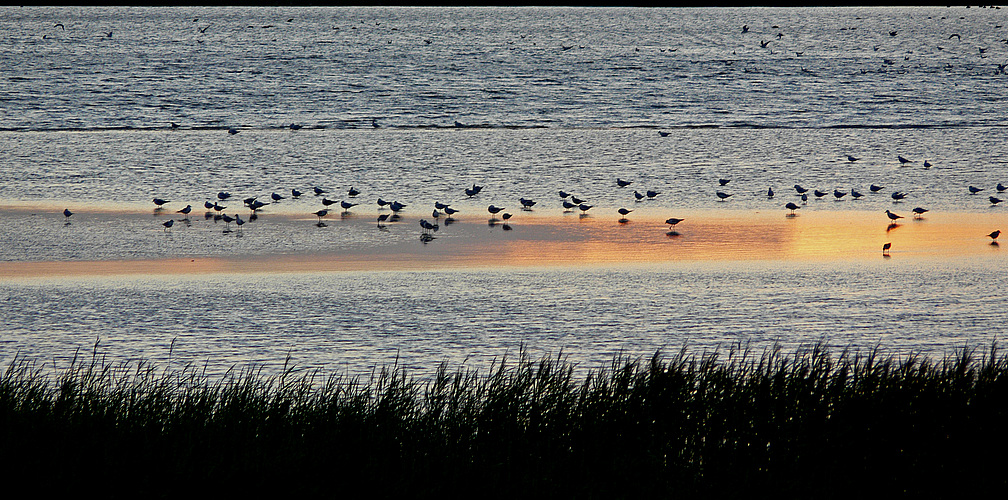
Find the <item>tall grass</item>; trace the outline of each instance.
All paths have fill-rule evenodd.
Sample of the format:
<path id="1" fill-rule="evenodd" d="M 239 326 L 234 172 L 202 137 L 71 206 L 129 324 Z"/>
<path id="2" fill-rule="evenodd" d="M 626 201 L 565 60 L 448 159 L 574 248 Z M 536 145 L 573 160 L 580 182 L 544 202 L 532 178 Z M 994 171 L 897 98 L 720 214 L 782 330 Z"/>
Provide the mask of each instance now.
<path id="1" fill-rule="evenodd" d="M 609 366 L 579 378 L 564 357 L 503 359 L 484 372 L 440 365 L 434 374 L 420 380 L 393 366 L 363 378 L 286 369 L 274 377 L 249 367 L 212 380 L 194 365 L 170 372 L 143 362 L 111 364 L 94 353 L 89 361 L 75 357 L 69 367 L 53 374 L 30 359 L 15 358 L 0 377 L 0 475 L 19 484 L 37 485 L 41 491 L 93 489 L 103 496 L 300 493 L 316 496 L 344 496 L 363 490 L 377 496 L 472 496 L 555 495 L 586 498 L 695 495 L 840 497 L 852 494 L 959 494 L 1007 487 L 1008 359 L 993 345 L 981 352 L 967 347 L 938 360 L 915 355 L 900 357 L 873 351 L 832 353 L 818 345 L 787 354 L 779 350 L 690 353 L 684 349 L 669 357 L 658 351 L 648 359 L 614 358 Z"/>

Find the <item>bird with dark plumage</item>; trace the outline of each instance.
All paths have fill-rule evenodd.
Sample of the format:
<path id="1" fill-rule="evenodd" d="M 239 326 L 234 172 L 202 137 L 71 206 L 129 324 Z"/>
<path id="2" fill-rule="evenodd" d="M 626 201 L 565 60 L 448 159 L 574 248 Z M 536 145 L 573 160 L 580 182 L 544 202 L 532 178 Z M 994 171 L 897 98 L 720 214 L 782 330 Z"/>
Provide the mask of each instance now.
<path id="1" fill-rule="evenodd" d="M 74 214 L 69 209 L 65 208 L 63 212 L 63 216 L 64 215 L 66 220 L 69 221 L 69 218 Z"/>
<path id="2" fill-rule="evenodd" d="M 187 217 L 190 213 L 192 209 L 192 205 L 187 205 L 186 207 L 177 211 L 177 213 L 180 213 Z"/>
<path id="3" fill-rule="evenodd" d="M 993 240 L 997 240 L 1000 234 L 1000 230 L 996 230 L 992 232 L 987 235 Z"/>
<path id="4" fill-rule="evenodd" d="M 321 218 L 327 215 L 329 211 L 327 209 L 323 209 L 312 213 L 317 216 L 319 220 L 320 225 L 322 223 Z"/>
<path id="5" fill-rule="evenodd" d="M 875 193 L 884 189 L 884 186 L 880 186 L 873 184 L 871 184 L 870 187 L 870 191 L 874 193 Z"/>
<path id="6" fill-rule="evenodd" d="M 315 196 L 320 196 L 320 195 L 328 193 L 328 191 L 316 186 L 312 188 L 314 189 Z"/>
<path id="7" fill-rule="evenodd" d="M 637 202 L 639 202 L 645 198 L 645 196 L 637 191 L 635 190 L 633 193 L 634 196 Z"/>
<path id="8" fill-rule="evenodd" d="M 843 192 L 836 189 L 835 189 L 833 193 L 834 197 L 839 201 L 847 194 L 844 190 Z"/>
<path id="9" fill-rule="evenodd" d="M 529 199 L 521 198 L 519 199 L 521 206 L 522 204 L 522 210 L 531 210 L 531 209 L 536 203 L 537 202 Z"/>
<path id="10" fill-rule="evenodd" d="M 813 192 L 813 193 L 817 198 L 821 198 L 828 194 L 828 192 L 824 192 L 817 189 L 816 188 Z"/>
<path id="11" fill-rule="evenodd" d="M 857 161 L 861 158 L 857 158 L 850 155 L 847 155 L 847 157 L 848 161 L 852 163 Z"/>
<path id="12" fill-rule="evenodd" d="M 170 201 L 159 198 L 153 198 L 153 202 L 159 209 L 164 207 L 162 206 Z"/>
<path id="13" fill-rule="evenodd" d="M 562 203 L 565 212 L 570 212 L 573 208 L 577 207 L 577 205 L 573 203 L 566 200 L 565 199 Z"/>
<path id="14" fill-rule="evenodd" d="M 389 218 L 390 214 L 386 213 L 379 215 L 377 219 L 377 227 L 381 228 L 383 225 L 382 223 L 386 221 Z"/>
<path id="15" fill-rule="evenodd" d="M 357 190 L 353 187 L 351 187 L 348 192 L 348 197 L 355 197 L 360 194 L 360 191 Z"/>
<path id="16" fill-rule="evenodd" d="M 771 186 L 769 189 L 768 187 L 767 197 L 768 199 L 772 199 L 773 198 L 775 194 Z"/>
<path id="17" fill-rule="evenodd" d="M 617 178 L 616 182 L 619 188 L 620 187 L 621 188 L 626 187 L 632 184 L 632 181 L 623 180 L 619 178 Z"/>
<path id="18" fill-rule="evenodd" d="M 795 215 L 795 210 L 800 209 L 801 207 L 792 202 L 788 202 L 785 206 L 785 208 L 789 209 L 791 211 L 789 215 Z"/>
<path id="19" fill-rule="evenodd" d="M 898 156 L 897 158 L 901 165 L 901 166 L 906 164 L 909 163 L 913 163 L 913 161 L 911 160 L 906 159 L 906 158 L 899 155 Z"/>
<path id="20" fill-rule="evenodd" d="M 898 215 L 888 210 L 885 211 L 885 212 L 890 220 L 894 222 L 899 219 L 903 218 L 903 216 Z"/>
<path id="21" fill-rule="evenodd" d="M 923 214 L 929 211 L 928 209 L 925 209 L 921 207 L 916 207 L 911 210 L 915 214 L 913 218 L 918 219 L 922 218 Z"/>
<path id="22" fill-rule="evenodd" d="M 489 213 L 493 216 L 494 216 L 500 212 L 505 209 L 502 207 L 495 207 L 497 206 L 490 204 L 487 209 Z"/>
<path id="23" fill-rule="evenodd" d="M 883 245 L 883 255 L 887 256 L 889 255 L 889 251 L 891 248 L 891 244 L 892 243 L 888 242 Z"/>
<path id="24" fill-rule="evenodd" d="M 801 186 L 795 183 L 794 188 L 798 195 L 799 195 L 807 193 L 808 189 Z"/>
<path id="25" fill-rule="evenodd" d="M 967 187 L 971 195 L 974 195 L 985 189 L 982 188 L 978 188 L 971 185 Z"/>
<path id="26" fill-rule="evenodd" d="M 990 195 L 989 200 L 992 205 L 996 205 L 1001 202 L 1003 201 L 1003 200 L 993 196 L 991 196 Z"/>
<path id="27" fill-rule="evenodd" d="M 292 198 L 297 199 L 304 193 L 296 189 L 291 189 L 291 194 Z"/>
<path id="28" fill-rule="evenodd" d="M 891 194 L 891 198 L 896 202 L 903 200 L 906 196 L 906 193 L 900 192 L 898 191 Z"/>
<path id="29" fill-rule="evenodd" d="M 562 190 L 561 189 L 558 193 L 561 198 L 564 199 L 568 198 L 570 195 L 570 194 Z"/>
<path id="30" fill-rule="evenodd" d="M 583 203 L 579 205 L 578 204 L 578 208 L 582 213 L 582 215 L 585 215 L 587 211 L 594 207 L 592 206 L 594 205 L 590 205 Z"/>
<path id="31" fill-rule="evenodd" d="M 165 232 L 173 226 L 175 221 L 172 219 L 170 219 L 165 222 L 161 224 L 166 228 L 164 230 Z"/>
<path id="32" fill-rule="evenodd" d="M 997 192 L 999 192 L 1000 193 L 1005 191 L 1008 187 L 1005 186 L 1000 183 L 998 183 L 996 187 Z"/>
<path id="33" fill-rule="evenodd" d="M 350 208 L 359 204 L 356 203 L 352 203 L 344 201 L 341 201 L 340 204 L 344 211 L 344 213 L 349 212 Z"/>
<path id="34" fill-rule="evenodd" d="M 274 192 L 272 193 L 271 194 L 271 198 L 274 202 L 278 202 L 283 199 L 285 199 L 286 198 L 280 195 L 275 192 Z"/>
<path id="35" fill-rule="evenodd" d="M 338 202 L 334 200 L 330 200 L 324 197 L 321 201 L 322 204 L 327 207 L 336 203 Z"/>
<path id="36" fill-rule="evenodd" d="M 718 181 L 720 186 L 724 186 L 728 184 L 730 181 L 730 179 L 720 178 Z"/>
<path id="37" fill-rule="evenodd" d="M 733 196 L 733 194 L 725 193 L 717 190 L 716 195 L 719 199 L 719 201 L 723 201 L 732 196 Z"/>
<path id="38" fill-rule="evenodd" d="M 679 218 L 670 218 L 665 221 L 665 223 L 670 225 L 670 230 L 675 227 L 678 223 L 682 222 L 685 219 Z"/>
<path id="39" fill-rule="evenodd" d="M 648 199 L 653 199 L 658 195 L 662 193 L 654 190 L 649 190 L 645 192 Z"/>
<path id="40" fill-rule="evenodd" d="M 850 193 L 853 199 L 858 199 L 864 195 L 859 192 L 858 192 L 853 188 L 852 188 Z"/>

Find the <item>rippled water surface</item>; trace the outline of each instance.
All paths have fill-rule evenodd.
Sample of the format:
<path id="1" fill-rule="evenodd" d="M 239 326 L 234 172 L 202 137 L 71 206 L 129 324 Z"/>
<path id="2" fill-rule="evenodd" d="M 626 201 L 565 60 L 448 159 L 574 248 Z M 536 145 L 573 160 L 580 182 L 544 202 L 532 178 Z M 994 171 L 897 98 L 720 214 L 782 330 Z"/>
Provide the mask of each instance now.
<path id="1" fill-rule="evenodd" d="M 234 364 L 259 363 L 276 372 L 288 354 L 298 366 L 368 374 L 373 367 L 395 363 L 427 374 L 438 361 L 481 368 L 505 354 L 514 356 L 524 347 L 532 355 L 563 353 L 582 368 L 598 368 L 618 353 L 647 357 L 658 349 L 725 349 L 733 343 L 747 343 L 758 352 L 776 344 L 789 349 L 822 341 L 834 347 L 870 348 L 874 346 L 901 353 L 920 352 L 939 356 L 966 345 L 980 346 L 994 340 L 1008 319 L 1004 301 L 1005 275 L 989 276 L 990 259 L 980 259 L 950 267 L 936 263 L 806 264 L 715 263 L 494 271 L 371 272 L 300 275 L 222 275 L 207 277 L 128 279 L 101 278 L 0 283 L 0 303 L 4 309 L 0 354 L 7 360 L 16 353 L 64 363 L 78 346 L 88 356 L 96 338 L 101 336 L 100 351 L 124 358 L 146 358 L 166 366 L 173 341 L 172 363 L 207 363 L 211 373 L 219 373 Z"/>
<path id="2" fill-rule="evenodd" d="M 955 8 L 667 9 L 513 8 L 69 8 L 2 7 L 0 25 L 0 261 L 7 263 L 317 252 L 391 244 L 420 245 L 413 232 L 311 230 L 321 197 L 290 198 L 291 189 L 322 187 L 334 201 L 346 200 L 350 186 L 360 191 L 351 217 L 374 220 L 378 198 L 404 202 L 411 227 L 440 200 L 457 208 L 464 223 L 485 222 L 488 203 L 516 211 L 520 196 L 538 201 L 530 216 L 561 215 L 559 189 L 574 193 L 593 205 L 593 217 L 610 217 L 619 206 L 658 218 L 686 211 L 785 212 L 783 204 L 797 200 L 795 183 L 825 195 L 810 197 L 802 212 L 838 210 L 881 214 L 885 210 L 1002 214 L 1006 208 L 989 199 L 1008 181 L 1008 111 L 1005 104 L 1008 10 Z M 263 363 L 275 370 L 289 353 L 299 365 L 360 373 L 391 361 L 426 370 L 441 360 L 482 365 L 505 352 L 564 353 L 583 366 L 595 367 L 619 351 L 644 356 L 659 348 L 714 348 L 735 342 L 792 347 L 822 339 L 833 346 L 883 347 L 940 354 L 967 343 L 988 343 L 1003 333 L 1005 261 L 993 246 L 988 256 L 961 260 L 818 263 L 734 262 L 577 268 L 0 280 L 0 360 L 22 355 L 62 361 L 100 337 L 102 351 L 119 358 L 143 357 L 166 363 L 173 338 L 172 363 L 205 362 L 217 374 L 232 364 Z M 240 199 L 280 194 L 239 237 L 204 218 L 203 203 L 232 192 L 225 214 L 250 216 Z M 192 225 L 184 227 L 176 209 L 194 205 Z M 635 201 L 633 190 L 661 192 L 654 200 Z M 152 212 L 154 197 L 170 200 L 163 212 Z M 473 198 L 462 191 L 474 183 L 486 188 Z M 168 234 L 160 225 L 170 217 L 180 223 Z M 894 191 L 908 193 L 904 203 L 893 204 Z M 634 182 L 628 188 L 616 188 L 616 177 Z M 62 208 L 76 212 L 65 226 Z"/>

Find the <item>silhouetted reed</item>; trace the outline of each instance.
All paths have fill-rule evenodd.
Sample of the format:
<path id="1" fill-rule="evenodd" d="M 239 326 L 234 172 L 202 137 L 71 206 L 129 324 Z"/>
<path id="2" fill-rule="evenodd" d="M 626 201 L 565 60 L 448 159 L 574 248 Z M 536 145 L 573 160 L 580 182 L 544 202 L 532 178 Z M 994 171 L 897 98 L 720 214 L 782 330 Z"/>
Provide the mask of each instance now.
<path id="1" fill-rule="evenodd" d="M 365 490 L 376 496 L 509 496 L 517 494 L 597 498 L 689 494 L 840 497 L 871 490 L 872 494 L 961 494 L 1006 486 L 1005 429 L 1008 400 L 1008 361 L 993 344 L 985 352 L 966 347 L 942 359 L 844 351 L 832 354 L 819 344 L 787 355 L 774 348 L 755 354 L 744 348 L 694 354 L 684 349 L 667 359 L 660 351 L 646 360 L 615 356 L 610 365 L 580 378 L 565 357 L 503 359 L 482 371 L 440 365 L 432 377 L 415 378 L 393 365 L 363 378 L 302 371 L 287 365 L 280 375 L 268 376 L 251 367 L 211 380 L 196 366 L 164 372 L 145 362 L 110 364 L 95 353 L 89 363 L 75 358 L 68 368 L 52 374 L 33 360 L 15 358 L 0 378 L 0 423 L 4 474 L 14 480 L 58 491 L 90 489 L 103 496 L 163 496 L 190 493 L 263 494 L 277 492 L 335 496 Z"/>

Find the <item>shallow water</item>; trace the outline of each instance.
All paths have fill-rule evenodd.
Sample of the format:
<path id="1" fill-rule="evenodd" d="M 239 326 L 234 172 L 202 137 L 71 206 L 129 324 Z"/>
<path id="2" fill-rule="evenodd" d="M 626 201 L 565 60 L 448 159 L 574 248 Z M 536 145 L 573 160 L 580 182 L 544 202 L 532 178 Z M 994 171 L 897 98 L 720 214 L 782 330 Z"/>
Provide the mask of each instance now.
<path id="1" fill-rule="evenodd" d="M 0 282 L 0 302 L 5 312 L 0 323 L 0 358 L 8 360 L 16 353 L 63 365 L 78 347 L 87 356 L 99 336 L 99 351 L 120 359 L 142 358 L 178 368 L 183 363 L 207 364 L 209 373 L 218 374 L 233 365 L 262 364 L 274 374 L 288 355 L 300 367 L 361 374 L 393 362 L 425 375 L 442 359 L 454 366 L 486 367 L 493 359 L 527 350 L 533 356 L 562 353 L 582 369 L 598 369 L 618 353 L 633 357 L 650 355 L 657 351 L 726 349 L 733 343 L 747 344 L 758 352 L 777 344 L 788 350 L 821 341 L 835 348 L 868 349 L 877 345 L 896 353 L 920 352 L 940 356 L 968 344 L 981 347 L 997 338 L 1008 318 L 1003 302 L 1004 259 L 977 258 L 950 266 L 942 262 L 800 263 L 721 262 L 581 268 L 534 268 L 514 270 L 382 272 L 61 279 Z"/>
<path id="2" fill-rule="evenodd" d="M 559 189 L 586 198 L 596 221 L 608 219 L 621 205 L 653 219 L 718 210 L 785 214 L 784 203 L 798 201 L 793 184 L 828 193 L 803 205 L 801 213 L 835 211 L 908 214 L 917 205 L 938 213 L 1000 215 L 1007 208 L 989 203 L 998 183 L 1008 183 L 1004 61 L 1008 55 L 1008 10 L 952 8 L 725 9 L 87 8 L 0 7 L 0 100 L 0 260 L 6 263 L 366 251 L 392 244 L 417 252 L 419 230 L 350 231 L 334 213 L 328 228 L 313 227 L 319 196 L 271 204 L 238 235 L 203 217 L 202 204 L 223 190 L 234 194 L 225 213 L 250 215 L 238 199 L 322 187 L 340 201 L 352 185 L 362 192 L 351 219 L 373 222 L 379 197 L 405 202 L 410 225 L 442 201 L 460 210 L 461 228 L 485 225 L 489 203 L 516 211 L 519 196 L 538 201 L 530 216 L 561 216 Z M 0 361 L 20 354 L 65 363 L 75 348 L 90 349 L 96 337 L 110 357 L 150 359 L 171 364 L 205 361 L 215 374 L 234 364 L 263 363 L 274 371 L 288 354 L 301 366 L 364 373 L 385 362 L 426 370 L 441 360 L 482 366 L 506 352 L 564 353 L 581 366 L 596 367 L 618 352 L 647 356 L 659 348 L 713 348 L 734 342 L 791 347 L 812 342 L 941 354 L 957 347 L 989 343 L 1003 332 L 1003 256 L 992 251 L 962 258 L 842 262 L 743 262 L 727 256 L 713 262 L 512 269 L 14 279 L 0 280 Z M 195 206 L 189 228 L 175 211 L 188 204 Z M 655 199 L 636 203 L 632 192 L 661 191 Z M 462 190 L 476 182 L 486 189 L 471 199 Z M 163 212 L 153 212 L 153 197 L 171 200 Z M 853 189 L 866 195 L 859 200 L 832 195 Z M 180 222 L 167 234 L 160 225 L 169 218 Z M 893 191 L 908 192 L 905 202 L 893 204 Z M 67 206 L 76 213 L 66 226 L 61 211 Z M 634 181 L 629 188 L 616 188 L 616 177 Z"/>

